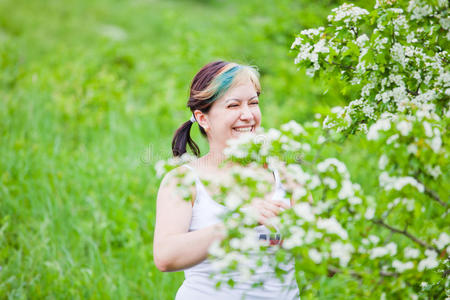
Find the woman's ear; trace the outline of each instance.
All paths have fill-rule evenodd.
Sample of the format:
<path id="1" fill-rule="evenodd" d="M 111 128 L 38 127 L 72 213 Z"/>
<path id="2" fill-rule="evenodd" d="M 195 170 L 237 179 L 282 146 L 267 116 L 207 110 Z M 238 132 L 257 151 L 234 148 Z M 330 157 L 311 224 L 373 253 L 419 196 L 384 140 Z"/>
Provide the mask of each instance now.
<path id="1" fill-rule="evenodd" d="M 208 116 L 204 113 L 199 110 L 195 110 L 194 113 L 193 112 L 195 118 L 199 125 L 200 126 L 207 132 L 209 129 L 209 127 Z"/>

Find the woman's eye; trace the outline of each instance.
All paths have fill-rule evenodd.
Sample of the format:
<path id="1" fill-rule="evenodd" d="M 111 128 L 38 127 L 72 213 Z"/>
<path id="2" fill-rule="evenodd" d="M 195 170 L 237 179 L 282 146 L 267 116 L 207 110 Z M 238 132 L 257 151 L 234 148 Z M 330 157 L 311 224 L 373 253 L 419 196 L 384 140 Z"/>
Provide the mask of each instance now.
<path id="1" fill-rule="evenodd" d="M 254 105 L 258 105 L 260 103 L 258 102 L 252 102 L 249 104 Z"/>
<path id="2" fill-rule="evenodd" d="M 236 107 L 239 105 L 235 104 L 231 104 L 227 107 L 231 108 L 229 107 Z"/>

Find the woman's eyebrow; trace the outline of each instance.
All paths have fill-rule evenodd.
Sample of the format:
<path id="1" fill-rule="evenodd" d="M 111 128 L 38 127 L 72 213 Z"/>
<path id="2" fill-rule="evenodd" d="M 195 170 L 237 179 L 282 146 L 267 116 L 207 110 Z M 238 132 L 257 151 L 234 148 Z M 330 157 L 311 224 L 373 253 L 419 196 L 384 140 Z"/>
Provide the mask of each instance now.
<path id="1" fill-rule="evenodd" d="M 227 103 L 234 100 L 235 101 L 242 102 L 242 100 L 237 98 L 230 98 L 225 101 Z M 247 100 L 248 101 L 252 100 L 253 99 L 258 97 L 258 95 L 256 95 L 252 97 Z"/>

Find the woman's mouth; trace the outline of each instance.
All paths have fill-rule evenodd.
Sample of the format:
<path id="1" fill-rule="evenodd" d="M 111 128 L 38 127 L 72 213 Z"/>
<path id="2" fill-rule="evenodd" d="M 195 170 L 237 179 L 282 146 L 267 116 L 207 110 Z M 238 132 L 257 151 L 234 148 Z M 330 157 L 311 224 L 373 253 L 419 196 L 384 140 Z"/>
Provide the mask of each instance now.
<path id="1" fill-rule="evenodd" d="M 234 127 L 233 130 L 240 133 L 251 132 L 255 131 L 254 130 L 254 126 L 244 126 L 240 127 Z"/>

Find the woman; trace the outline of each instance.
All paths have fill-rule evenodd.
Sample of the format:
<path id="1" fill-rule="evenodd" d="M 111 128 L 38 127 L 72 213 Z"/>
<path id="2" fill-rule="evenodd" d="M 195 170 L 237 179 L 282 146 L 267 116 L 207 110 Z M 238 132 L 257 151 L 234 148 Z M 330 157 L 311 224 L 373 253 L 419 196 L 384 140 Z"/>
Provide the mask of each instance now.
<path id="1" fill-rule="evenodd" d="M 190 136 L 190 130 L 193 123 L 198 122 L 201 133 L 207 138 L 209 145 L 209 152 L 191 163 L 180 167 L 186 172 L 193 172 L 196 177 L 196 185 L 192 189 L 192 202 L 186 201 L 175 193 L 175 181 L 169 174 L 163 179 L 157 198 L 157 208 L 154 241 L 154 261 L 159 270 L 164 271 L 184 270 L 186 279 L 178 291 L 176 299 L 180 300 L 191 299 L 272 299 L 299 299 L 299 292 L 295 279 L 293 262 L 287 265 L 287 274 L 283 283 L 276 278 L 274 272 L 268 268 L 260 267 L 256 269 L 256 274 L 265 279 L 264 286 L 251 289 L 252 281 L 239 282 L 234 273 L 228 276 L 238 282 L 233 288 L 223 285 L 219 290 L 215 289 L 215 281 L 209 278 L 213 268 L 207 258 L 209 246 L 215 241 L 224 238 L 219 216 L 226 208 L 214 201 L 200 179 L 225 175 L 228 169 L 218 165 L 224 160 L 223 151 L 226 147 L 226 141 L 247 132 L 254 132 L 261 124 L 261 115 L 259 101 L 260 86 L 257 71 L 251 67 L 222 61 L 208 63 L 199 71 L 192 81 L 188 106 L 193 114 L 191 119 L 183 124 L 175 133 L 172 146 L 174 156 L 179 156 L 185 153 L 187 144 L 196 156 L 200 155 L 198 147 Z M 283 189 L 275 172 L 276 189 L 272 199 L 253 201 L 252 206 L 259 216 L 258 220 L 261 225 L 255 228 L 265 240 L 270 234 L 264 225 L 268 219 L 277 215 L 283 209 L 289 208 L 289 200 L 283 199 Z"/>

